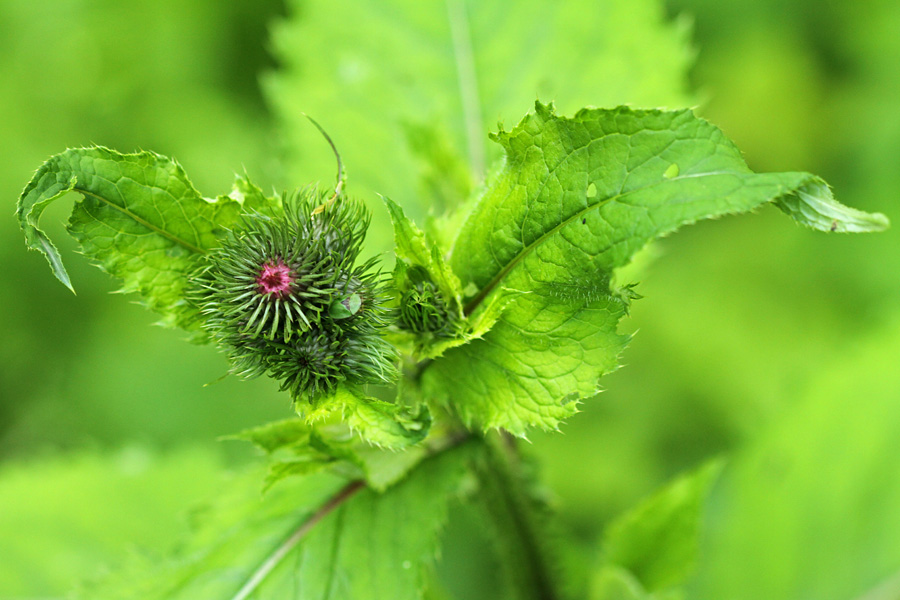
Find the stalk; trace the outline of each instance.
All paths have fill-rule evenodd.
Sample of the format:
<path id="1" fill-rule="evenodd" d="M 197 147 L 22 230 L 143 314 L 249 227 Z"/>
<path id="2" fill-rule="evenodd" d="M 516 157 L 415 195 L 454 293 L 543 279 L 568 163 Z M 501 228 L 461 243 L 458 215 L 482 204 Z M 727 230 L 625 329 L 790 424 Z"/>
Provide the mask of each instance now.
<path id="1" fill-rule="evenodd" d="M 547 546 L 541 535 L 540 518 L 535 501 L 529 495 L 515 446 L 515 440 L 509 436 L 493 435 L 485 439 L 486 450 L 484 456 L 475 469 L 480 485 L 481 507 L 496 530 L 495 537 L 501 560 L 517 598 L 537 600 L 558 600 L 562 597 L 558 590 L 555 570 Z"/>

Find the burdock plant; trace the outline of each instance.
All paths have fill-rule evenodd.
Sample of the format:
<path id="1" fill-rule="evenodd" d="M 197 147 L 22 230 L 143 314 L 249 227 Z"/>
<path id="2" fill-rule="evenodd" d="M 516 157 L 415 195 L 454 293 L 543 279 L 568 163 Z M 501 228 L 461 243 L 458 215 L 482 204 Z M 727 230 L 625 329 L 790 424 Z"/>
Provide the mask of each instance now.
<path id="1" fill-rule="evenodd" d="M 282 199 L 283 211 L 273 216 L 257 213 L 246 216 L 225 235 L 220 248 L 207 254 L 197 275 L 193 298 L 205 318 L 204 327 L 229 356 L 234 373 L 249 377 L 266 374 L 281 382 L 281 388 L 289 390 L 296 403 L 305 400 L 312 404 L 333 394 L 339 384 L 388 383 L 396 377 L 395 352 L 379 335 L 387 324 L 382 300 L 386 287 L 373 259 L 357 263 L 371 215 L 360 201 L 340 195 L 340 189 L 330 196 L 310 188 Z"/>
<path id="2" fill-rule="evenodd" d="M 599 391 L 599 377 L 616 368 L 629 337 L 618 329 L 637 295 L 622 269 L 642 247 L 686 224 L 774 204 L 799 223 L 828 233 L 878 231 L 887 227 L 887 218 L 839 205 L 825 182 L 809 173 L 753 173 L 721 131 L 686 110 L 585 109 L 570 117 L 557 115 L 552 106 L 540 104 L 513 129 L 493 135 L 507 155 L 473 203 L 460 203 L 460 218 L 435 219 L 424 232 L 392 200 L 384 199 L 394 225 L 396 258 L 390 295 L 373 259 L 359 260 L 370 215 L 361 203 L 342 194 L 341 173 L 333 193 L 310 189 L 273 199 L 241 177 L 230 195 L 203 199 L 175 162 L 152 153 L 124 155 L 102 148 L 69 149 L 41 166 L 19 200 L 19 217 L 28 245 L 45 253 L 56 276 L 69 285 L 60 256 L 37 222 L 44 207 L 70 190 L 81 193 L 68 226 L 87 254 L 134 291 L 170 325 L 181 326 L 200 340 L 213 340 L 228 353 L 235 374 L 272 376 L 289 392 L 300 415 L 238 433 L 272 455 L 265 486 L 280 485 L 264 502 L 240 489 L 208 514 L 180 556 L 141 578 L 129 571 L 89 597 L 190 599 L 422 598 L 444 596 L 444 583 L 429 565 L 454 498 L 464 497 L 496 543 L 498 571 L 488 597 L 536 599 L 676 597 L 691 567 L 703 499 L 720 467 L 714 462 L 684 476 L 608 526 L 595 557 L 576 561 L 570 582 L 555 550 L 556 530 L 545 526 L 546 502 L 514 440 L 538 429 L 555 430 Z M 404 376 L 393 390 L 369 390 L 396 377 L 397 352 L 382 337 L 392 320 L 391 339 L 401 351 Z"/>

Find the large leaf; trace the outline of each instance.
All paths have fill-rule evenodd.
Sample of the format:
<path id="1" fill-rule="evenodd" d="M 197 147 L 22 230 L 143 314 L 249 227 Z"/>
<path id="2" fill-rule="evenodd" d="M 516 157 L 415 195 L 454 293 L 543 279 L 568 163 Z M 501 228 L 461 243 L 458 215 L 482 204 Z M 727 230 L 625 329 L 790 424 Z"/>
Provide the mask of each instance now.
<path id="1" fill-rule="evenodd" d="M 123 154 L 101 147 L 68 150 L 51 158 L 40 167 L 23 192 L 18 205 L 18 217 L 29 247 L 41 251 L 47 258 L 56 277 L 71 289 L 72 285 L 58 251 L 39 226 L 40 215 L 49 204 L 71 191 L 80 193 L 83 199 L 75 204 L 67 228 L 78 239 L 85 254 L 97 262 L 108 272 L 123 281 L 122 291 L 139 293 L 150 308 L 163 315 L 162 324 L 197 330 L 199 312 L 185 301 L 184 294 L 189 274 L 195 269 L 202 254 L 217 246 L 223 228 L 233 224 L 239 216 L 243 199 L 249 195 L 254 205 L 261 204 L 259 190 L 240 177 L 235 189 L 240 198 L 223 197 L 216 201 L 204 200 L 175 161 L 151 152 Z"/>
<path id="2" fill-rule="evenodd" d="M 330 180 L 333 167 L 316 130 L 307 123 L 303 113 L 315 115 L 332 135 L 349 168 L 352 187 L 387 194 L 411 210 L 415 202 L 460 200 L 468 189 L 459 162 L 469 163 L 476 181 L 484 175 L 484 166 L 500 155 L 496 148 L 485 147 L 485 133 L 500 120 L 515 123 L 536 97 L 558 101 L 563 110 L 574 111 L 585 105 L 613 106 L 627 102 L 653 106 L 681 106 L 693 103 L 686 93 L 686 70 L 693 55 L 686 42 L 686 28 L 665 25 L 660 5 L 654 0 L 579 0 L 564 2 L 529 1 L 512 4 L 470 1 L 421 2 L 414 0 L 356 1 L 293 0 L 289 5 L 293 16 L 274 31 L 274 46 L 283 67 L 266 88 L 287 136 L 290 170 L 305 180 Z"/>
<path id="3" fill-rule="evenodd" d="M 411 600 L 421 598 L 425 570 L 431 565 L 437 550 L 437 534 L 445 520 L 448 504 L 459 488 L 473 447 L 469 444 L 428 459 L 395 486 L 380 494 L 364 487 L 360 481 L 347 483 L 344 479 L 323 474 L 287 479 L 260 499 L 257 476 L 237 479 L 213 508 L 201 514 L 202 525 L 174 559 L 163 565 L 136 563 L 86 591 L 84 597 L 205 600 L 236 599 L 308 600 L 369 599 Z"/>
<path id="4" fill-rule="evenodd" d="M 146 552 L 158 553 L 171 551 L 173 539 L 181 538 L 190 531 L 185 508 L 220 490 L 225 480 L 219 459 L 214 452 L 197 448 L 185 448 L 163 454 L 138 446 L 129 446 L 113 452 L 78 451 L 65 455 L 19 460 L 7 458 L 0 469 L 0 585 L 0 596 L 7 598 L 40 598 L 61 597 L 85 577 L 92 577 L 122 560 L 122 556 L 139 548 Z"/>
<path id="5" fill-rule="evenodd" d="M 755 174 L 746 166 L 737 148 L 715 127 L 686 111 L 584 109 L 572 118 L 558 117 L 551 107 L 537 104 L 536 112 L 526 117 L 514 130 L 493 136 L 506 150 L 506 162 L 462 228 L 455 243 L 451 265 L 464 284 L 478 290 L 468 302 L 465 313 L 473 315 L 509 293 L 518 295 L 491 331 L 481 339 L 449 351 L 423 374 L 426 391 L 457 411 L 465 422 L 486 428 L 501 427 L 521 436 L 533 424 L 550 429 L 576 410 L 576 401 L 597 394 L 599 377 L 617 366 L 617 357 L 628 339 L 615 330 L 633 294 L 630 288 L 610 289 L 611 275 L 648 242 L 696 220 L 747 211 L 773 201 L 801 223 L 822 230 L 880 230 L 887 226 L 887 218 L 853 211 L 836 203 L 824 181 L 807 173 Z"/>
<path id="6" fill-rule="evenodd" d="M 896 312 L 866 337 L 836 349 L 833 362 L 824 364 L 783 408 L 781 413 L 735 455 L 713 497 L 716 509 L 692 597 L 784 600 L 800 598 L 897 598 L 900 566 L 900 460 L 896 447 L 900 434 L 900 372 L 895 368 L 900 351 L 900 313 Z"/>

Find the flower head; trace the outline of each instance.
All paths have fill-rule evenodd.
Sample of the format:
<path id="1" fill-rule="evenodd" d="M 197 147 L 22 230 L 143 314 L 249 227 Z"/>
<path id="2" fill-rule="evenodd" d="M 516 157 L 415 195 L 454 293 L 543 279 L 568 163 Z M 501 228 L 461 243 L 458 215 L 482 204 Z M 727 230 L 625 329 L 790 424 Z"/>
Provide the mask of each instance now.
<path id="1" fill-rule="evenodd" d="M 396 377 L 395 350 L 379 335 L 386 322 L 381 300 L 385 285 L 374 260 L 356 263 L 370 218 L 362 203 L 344 197 L 329 203 L 321 194 L 308 190 L 284 199 L 284 213 L 276 217 L 251 215 L 225 237 L 221 247 L 208 255 L 204 269 L 199 273 L 194 297 L 206 319 L 205 326 L 230 358 L 235 372 L 248 377 L 267 374 L 278 379 L 294 398 L 314 402 L 332 393 L 341 382 L 362 383 L 387 382 Z"/>
<path id="2" fill-rule="evenodd" d="M 281 300 L 287 297 L 291 292 L 291 287 L 295 280 L 290 268 L 282 260 L 278 260 L 264 263 L 256 278 L 257 290 L 260 294 L 266 295 Z"/>

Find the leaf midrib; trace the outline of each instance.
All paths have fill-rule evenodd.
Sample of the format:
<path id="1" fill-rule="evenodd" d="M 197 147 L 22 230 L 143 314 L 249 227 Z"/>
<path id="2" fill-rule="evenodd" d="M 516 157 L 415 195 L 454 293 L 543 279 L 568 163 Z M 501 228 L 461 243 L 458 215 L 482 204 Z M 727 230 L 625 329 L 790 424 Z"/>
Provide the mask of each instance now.
<path id="1" fill-rule="evenodd" d="M 658 181 L 604 198 L 593 204 L 589 205 L 563 220 L 526 246 L 495 275 L 464 308 L 464 314 L 469 317 L 509 273 L 529 254 L 551 236 L 573 221 L 583 216 L 591 210 L 596 209 L 612 201 L 621 199 L 629 195 L 646 190 L 658 185 L 683 179 L 720 175 L 736 175 L 737 173 L 730 171 L 715 171 L 711 172 L 688 174 Z"/>
<path id="2" fill-rule="evenodd" d="M 206 254 L 206 250 L 198 247 L 188 242 L 153 224 L 125 208 L 109 200 L 98 194 L 80 187 L 76 185 L 73 190 L 85 196 L 88 196 L 102 202 L 106 205 L 119 211 L 141 225 L 179 245 L 195 253 Z"/>

